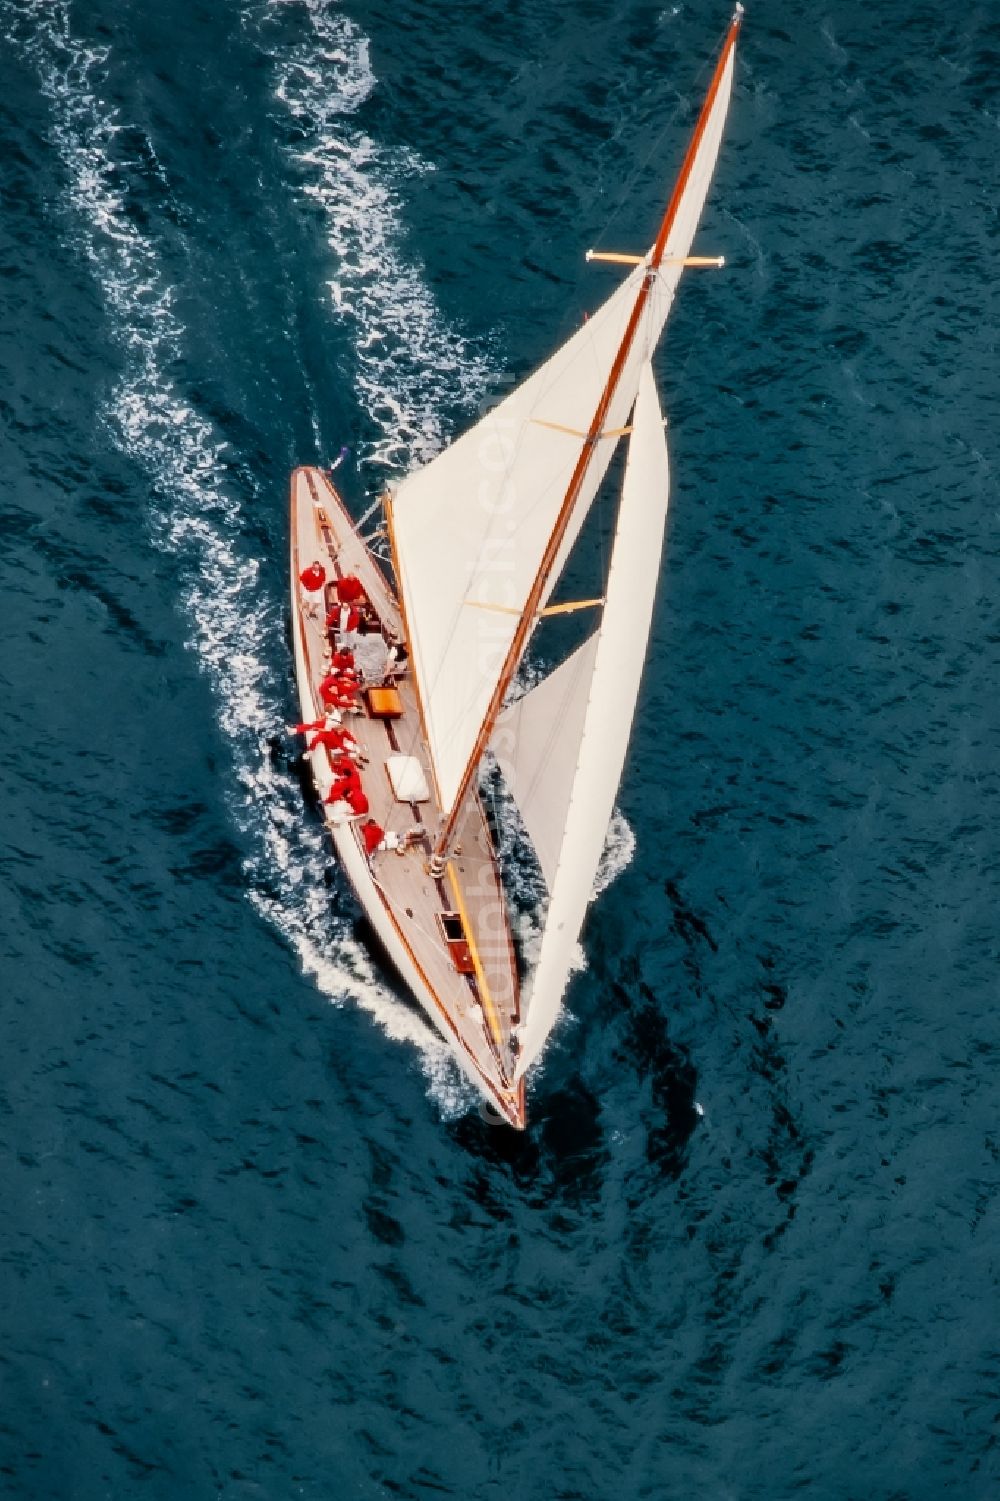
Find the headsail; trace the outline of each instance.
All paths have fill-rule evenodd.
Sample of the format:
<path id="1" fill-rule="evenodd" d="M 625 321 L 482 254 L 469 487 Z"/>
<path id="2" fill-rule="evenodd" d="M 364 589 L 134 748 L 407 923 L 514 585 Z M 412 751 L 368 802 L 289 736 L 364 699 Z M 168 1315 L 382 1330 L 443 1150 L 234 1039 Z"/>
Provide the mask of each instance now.
<path id="1" fill-rule="evenodd" d="M 491 736 L 491 747 L 522 817 L 550 892 L 555 878 L 591 687 L 598 636 L 596 632 L 557 668 L 503 712 Z"/>
<path id="2" fill-rule="evenodd" d="M 461 799 L 497 715 L 506 685 L 534 627 L 535 613 L 551 592 L 605 472 L 636 395 L 640 376 L 659 337 L 698 222 L 716 160 L 731 90 L 738 15 L 732 25 L 657 241 L 647 257 L 598 311 L 530 378 L 431 463 L 401 483 L 391 509 L 393 555 L 405 613 L 411 653 L 442 810 L 447 818 Z"/>
<path id="3" fill-rule="evenodd" d="M 541 1048 L 557 1016 L 600 859 L 624 763 L 645 655 L 659 570 L 669 482 L 666 440 L 651 366 L 642 367 L 601 627 L 594 639 L 593 666 L 572 782 L 564 798 L 564 825 L 550 885 L 551 894 L 538 965 L 534 975 L 521 1037 L 517 1075 L 521 1076 Z M 521 714 L 529 714 L 532 695 L 550 693 L 551 677 L 527 694 Z M 528 831 L 532 789 L 519 794 L 515 756 L 514 798 L 523 797 Z"/>

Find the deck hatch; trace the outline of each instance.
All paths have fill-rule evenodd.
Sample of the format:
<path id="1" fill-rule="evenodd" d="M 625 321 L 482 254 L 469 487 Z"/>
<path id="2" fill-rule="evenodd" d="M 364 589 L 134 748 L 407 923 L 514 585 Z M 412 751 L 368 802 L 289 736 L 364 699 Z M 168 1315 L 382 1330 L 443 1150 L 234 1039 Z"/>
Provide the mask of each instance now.
<path id="1" fill-rule="evenodd" d="M 474 974 L 474 963 L 461 915 L 457 912 L 442 912 L 436 916 L 451 958 L 457 972 L 461 974 Z"/>

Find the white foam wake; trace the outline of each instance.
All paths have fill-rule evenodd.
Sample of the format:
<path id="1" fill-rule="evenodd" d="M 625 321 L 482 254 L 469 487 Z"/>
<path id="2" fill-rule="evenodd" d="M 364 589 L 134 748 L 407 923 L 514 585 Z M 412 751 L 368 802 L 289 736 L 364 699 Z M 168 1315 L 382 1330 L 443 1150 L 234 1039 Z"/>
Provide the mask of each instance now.
<path id="1" fill-rule="evenodd" d="M 295 127 L 289 154 L 302 194 L 321 209 L 331 257 L 330 295 L 337 316 L 352 327 L 359 400 L 379 436 L 366 449 L 364 459 L 399 474 L 432 457 L 445 442 L 440 413 L 462 404 L 470 408 L 496 384 L 497 372 L 489 357 L 444 321 L 418 264 L 402 242 L 402 187 L 408 178 L 434 171 L 414 153 L 383 149 L 350 119 L 375 88 L 367 38 L 353 20 L 325 0 L 304 0 L 309 25 L 296 41 L 284 46 L 279 39 L 285 28 L 281 0 L 273 0 L 245 17 L 275 67 L 274 93 L 287 123 Z"/>
<path id="2" fill-rule="evenodd" d="M 156 544 L 178 560 L 183 581 L 182 609 L 193 630 L 189 642 L 212 680 L 221 725 L 231 744 L 234 775 L 228 780 L 230 807 L 250 846 L 247 869 L 251 902 L 279 928 L 323 992 L 333 1001 L 353 1000 L 370 1012 L 389 1035 L 417 1046 L 434 1095 L 447 1115 L 467 1108 L 471 1091 L 459 1081 L 447 1047 L 418 1014 L 379 984 L 365 951 L 351 937 L 347 923 L 333 920 L 320 874 L 330 853 L 320 833 L 302 814 L 300 787 L 268 757 L 268 741 L 282 726 L 283 687 L 267 664 L 274 642 L 283 639 L 282 609 L 259 586 L 260 563 L 245 535 L 242 504 L 228 477 L 229 446 L 183 396 L 172 375 L 182 353 L 184 333 L 153 240 L 139 230 L 127 211 L 125 188 L 127 168 L 115 146 L 123 125 L 100 95 L 107 53 L 73 38 L 66 0 L 36 0 L 18 7 L 18 20 L 27 23 L 27 50 L 37 65 L 42 91 L 52 107 L 52 134 L 66 173 L 69 234 L 92 268 L 120 344 L 123 369 L 102 414 L 113 441 L 150 476 L 150 523 Z"/>
<path id="3" fill-rule="evenodd" d="M 319 875 L 330 853 L 320 830 L 302 815 L 300 785 L 271 761 L 267 742 L 282 726 L 285 687 L 267 664 L 283 634 L 282 605 L 267 596 L 259 581 L 260 563 L 230 465 L 233 453 L 210 421 L 187 402 L 172 373 L 180 366 L 185 333 L 155 243 L 127 213 L 127 165 L 115 147 L 123 126 L 100 94 L 108 52 L 81 44 L 71 33 L 68 0 L 14 0 L 12 8 L 52 110 L 53 136 L 66 172 L 69 232 L 92 268 L 117 332 L 124 368 L 102 414 L 115 444 L 150 476 L 150 526 L 156 544 L 179 561 L 191 645 L 210 677 L 234 761 L 228 791 L 232 812 L 250 847 L 247 870 L 250 900 L 284 936 L 324 994 L 334 1001 L 354 1000 L 391 1036 L 416 1047 L 435 1101 L 447 1116 L 463 1111 L 475 1098 L 440 1038 L 419 1015 L 379 982 L 366 953 L 353 939 L 347 922 L 333 920 Z M 420 272 L 397 239 L 399 192 L 405 174 L 431 170 L 414 157 L 390 159 L 348 119 L 374 87 L 366 39 L 352 21 L 320 0 L 306 0 L 307 33 L 284 51 L 267 33 L 269 5 L 244 17 L 257 28 L 275 69 L 275 97 L 296 122 L 296 142 L 289 148 L 302 193 L 321 206 L 334 263 L 329 289 L 337 314 L 353 328 L 359 396 L 377 435 L 364 457 L 399 472 L 427 459 L 446 441 L 439 411 L 482 398 L 496 378 L 490 360 L 444 323 Z M 625 821 L 616 814 L 596 889 L 601 891 L 631 859 L 634 841 Z M 525 904 L 522 917 L 531 949 L 533 904 Z"/>

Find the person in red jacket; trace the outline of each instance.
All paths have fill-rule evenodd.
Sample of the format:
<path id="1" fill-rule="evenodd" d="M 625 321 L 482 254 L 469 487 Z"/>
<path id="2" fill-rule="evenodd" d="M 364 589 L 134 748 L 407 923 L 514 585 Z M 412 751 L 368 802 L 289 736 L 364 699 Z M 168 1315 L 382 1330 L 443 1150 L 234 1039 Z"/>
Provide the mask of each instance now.
<path id="1" fill-rule="evenodd" d="M 354 654 L 351 650 L 342 648 L 333 652 L 330 659 L 330 671 L 342 673 L 349 671 L 353 673 L 355 666 Z"/>
<path id="2" fill-rule="evenodd" d="M 335 608 L 329 611 L 326 617 L 327 628 L 338 633 L 353 632 L 359 628 L 361 618 L 360 613 L 355 606 L 347 604 L 338 604 Z"/>
<path id="3" fill-rule="evenodd" d="M 289 727 L 290 732 L 299 735 L 305 735 L 309 733 L 337 727 L 341 717 L 339 711 L 331 710 L 323 718 L 310 722 L 301 722 Z"/>
<path id="4" fill-rule="evenodd" d="M 419 825 L 401 833 L 393 831 L 386 832 L 374 819 L 369 819 L 361 828 L 360 832 L 364 842 L 366 854 L 371 862 L 374 854 L 392 851 L 403 857 L 413 843 L 419 843 L 423 832 Z"/>
<path id="5" fill-rule="evenodd" d="M 331 820 L 336 823 L 341 823 L 353 818 L 363 816 L 369 812 L 369 802 L 363 790 L 359 787 L 347 791 L 346 795 L 335 800 L 331 810 Z M 331 793 L 324 801 L 328 804 L 332 802 L 332 788 Z"/>
<path id="6" fill-rule="evenodd" d="M 369 812 L 369 802 L 363 790 L 359 787 L 348 793 L 346 800 L 354 816 L 363 816 Z"/>
<path id="7" fill-rule="evenodd" d="M 322 589 L 326 581 L 326 570 L 318 560 L 314 560 L 299 576 L 300 583 L 306 591 L 312 593 Z"/>
<path id="8" fill-rule="evenodd" d="M 335 777 L 346 778 L 360 786 L 359 772 L 355 762 L 347 753 L 342 752 L 331 758 L 331 770 Z"/>
<path id="9" fill-rule="evenodd" d="M 346 677 L 340 674 L 329 674 L 319 685 L 319 694 L 326 706 L 341 710 L 360 711 L 357 699 L 358 684 L 356 679 Z"/>
<path id="10" fill-rule="evenodd" d="M 323 801 L 329 805 L 348 798 L 349 794 L 363 790 L 361 780 L 356 767 L 346 756 L 334 763 L 333 770 L 335 778 L 327 795 Z"/>
<path id="11" fill-rule="evenodd" d="M 320 746 L 332 752 L 338 753 L 340 757 L 349 757 L 356 761 L 363 760 L 363 754 L 356 739 L 349 731 L 337 725 L 326 727 L 326 721 L 320 721 L 316 728 L 317 732 L 309 742 L 307 748 L 310 752 Z"/>
<path id="12" fill-rule="evenodd" d="M 366 856 L 370 859 L 377 850 L 382 846 L 385 836 L 385 830 L 373 819 L 368 819 L 366 823 L 362 826 L 360 831 L 364 844 Z"/>
<path id="13" fill-rule="evenodd" d="M 338 600 L 343 604 L 355 604 L 364 598 L 364 590 L 358 578 L 348 573 L 336 581 L 335 588 Z"/>

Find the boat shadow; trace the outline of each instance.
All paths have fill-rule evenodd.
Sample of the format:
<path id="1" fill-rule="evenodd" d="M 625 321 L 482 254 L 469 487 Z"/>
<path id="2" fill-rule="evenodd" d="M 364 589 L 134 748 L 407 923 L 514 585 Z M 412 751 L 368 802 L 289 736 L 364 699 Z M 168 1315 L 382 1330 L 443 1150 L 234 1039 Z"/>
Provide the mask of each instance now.
<path id="1" fill-rule="evenodd" d="M 531 1102 L 527 1129 L 518 1132 L 486 1111 L 474 1110 L 445 1126 L 453 1143 L 470 1161 L 469 1189 L 478 1203 L 504 1220 L 515 1209 L 515 1201 L 541 1207 L 582 1208 L 599 1198 L 611 1157 L 600 1116 L 600 1103 L 579 1077 Z"/>
<path id="2" fill-rule="evenodd" d="M 690 1142 L 701 1118 L 697 1103 L 697 1072 L 686 1050 L 670 1040 L 664 1013 L 653 990 L 641 982 L 636 996 L 617 983 L 611 987 L 622 1012 L 621 1028 L 614 1046 L 615 1064 L 634 1073 L 641 1097 L 636 1120 L 645 1132 L 643 1155 L 655 1178 L 678 1179 L 686 1165 Z"/>
<path id="3" fill-rule="evenodd" d="M 594 1205 L 615 1179 L 631 1191 L 639 1184 L 677 1180 L 686 1168 L 690 1144 L 701 1118 L 696 1101 L 697 1072 L 686 1051 L 669 1039 L 661 1006 L 644 985 L 638 995 L 614 983 L 604 998 L 609 1023 L 588 1051 L 582 1069 L 548 1090 L 542 1084 L 530 1099 L 528 1127 L 520 1133 L 477 1109 L 445 1126 L 453 1143 L 472 1160 L 469 1186 L 479 1203 L 506 1219 L 503 1207 L 513 1195 L 531 1205 L 571 1211 Z M 583 1074 L 615 1080 L 614 1101 L 604 1101 Z"/>

